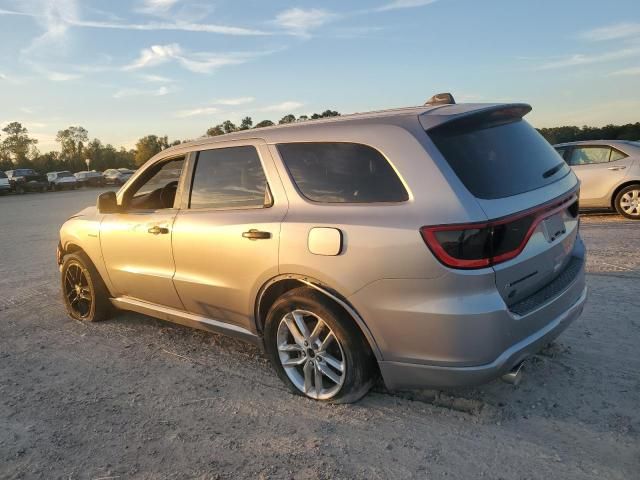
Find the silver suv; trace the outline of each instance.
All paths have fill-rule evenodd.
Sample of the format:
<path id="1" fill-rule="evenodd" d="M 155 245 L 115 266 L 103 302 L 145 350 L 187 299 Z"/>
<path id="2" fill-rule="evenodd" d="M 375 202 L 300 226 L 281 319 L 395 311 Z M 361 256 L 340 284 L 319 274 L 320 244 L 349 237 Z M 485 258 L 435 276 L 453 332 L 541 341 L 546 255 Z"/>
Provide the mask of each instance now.
<path id="1" fill-rule="evenodd" d="M 584 141 L 558 144 L 554 146 L 558 152 L 572 168 L 581 182 L 581 207 L 604 208 L 609 208 L 630 219 L 640 220 L 640 142 L 618 140 L 610 141 Z"/>
<path id="2" fill-rule="evenodd" d="M 363 397 L 380 374 L 389 390 L 429 386 L 443 387 L 479 384 L 498 377 L 516 381 L 523 360 L 550 342 L 581 313 L 586 297 L 584 273 L 585 250 L 578 232 L 578 180 L 556 152 L 522 117 L 532 108 L 523 104 L 435 104 L 418 107 L 361 114 L 248 131 L 194 141 L 167 149 L 148 161 L 119 191 L 100 194 L 96 207 L 86 208 L 63 224 L 58 252 L 64 303 L 74 319 L 94 321 L 108 318 L 113 307 L 247 340 L 265 350 L 279 376 L 294 392 L 322 401 L 351 402 Z"/>

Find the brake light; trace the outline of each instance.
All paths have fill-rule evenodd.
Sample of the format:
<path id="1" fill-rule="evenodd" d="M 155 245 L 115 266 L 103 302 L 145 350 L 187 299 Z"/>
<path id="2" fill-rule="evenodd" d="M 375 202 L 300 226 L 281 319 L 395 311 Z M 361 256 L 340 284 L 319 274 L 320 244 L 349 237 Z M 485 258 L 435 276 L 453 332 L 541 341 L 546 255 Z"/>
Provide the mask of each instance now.
<path id="1" fill-rule="evenodd" d="M 522 252 L 536 228 L 544 219 L 568 208 L 570 212 L 577 201 L 576 196 L 572 196 L 559 202 L 543 206 L 501 219 L 487 222 L 421 227 L 420 232 L 426 244 L 440 262 L 447 266 L 462 269 L 477 269 L 491 266 L 514 258 Z"/>

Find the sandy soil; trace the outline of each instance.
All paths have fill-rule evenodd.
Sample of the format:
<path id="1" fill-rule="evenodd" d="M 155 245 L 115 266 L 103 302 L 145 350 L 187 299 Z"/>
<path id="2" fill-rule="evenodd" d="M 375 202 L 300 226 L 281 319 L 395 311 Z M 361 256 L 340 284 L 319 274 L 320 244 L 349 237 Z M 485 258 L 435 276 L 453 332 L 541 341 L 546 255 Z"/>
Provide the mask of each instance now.
<path id="1" fill-rule="evenodd" d="M 378 388 L 357 405 L 336 406 L 323 405 L 289 394 L 257 350 L 240 342 L 127 313 L 100 324 L 84 324 L 67 319 L 59 300 L 55 252 L 58 228 L 68 215 L 94 201 L 97 190 L 0 197 L 0 478 L 62 478 L 66 479 L 165 478 L 390 479 L 411 478 L 624 479 L 639 478 L 640 462 L 640 226 L 615 215 L 585 215 L 581 229 L 589 249 L 588 280 L 591 295 L 583 315 L 550 347 L 528 363 L 524 380 L 518 388 L 497 381 L 480 388 L 441 392 L 424 390 L 392 395 Z"/>

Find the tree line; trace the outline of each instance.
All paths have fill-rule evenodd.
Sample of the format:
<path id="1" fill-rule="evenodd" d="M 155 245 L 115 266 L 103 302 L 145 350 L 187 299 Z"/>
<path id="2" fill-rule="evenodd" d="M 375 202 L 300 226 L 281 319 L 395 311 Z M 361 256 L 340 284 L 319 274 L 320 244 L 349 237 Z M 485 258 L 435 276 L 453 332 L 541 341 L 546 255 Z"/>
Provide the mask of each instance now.
<path id="1" fill-rule="evenodd" d="M 0 171 L 16 168 L 32 168 L 41 172 L 68 170 L 74 172 L 86 170 L 86 159 L 90 160 L 90 168 L 101 171 L 111 168 L 136 168 L 164 149 L 188 140 L 169 140 L 167 136 L 148 135 L 139 139 L 134 149 L 117 148 L 110 144 L 105 144 L 97 138 L 89 140 L 88 130 L 80 126 L 71 126 L 57 133 L 56 138 L 61 150 L 42 153 L 37 148 L 37 139 L 31 137 L 27 129 L 19 122 L 11 122 L 4 127 L 0 136 Z M 537 129 L 551 144 L 583 140 L 640 140 L 640 122 L 621 125 L 607 125 L 603 127 L 578 126 L 567 126 Z M 276 125 L 272 120 L 263 120 L 254 125 L 251 117 L 247 116 L 242 119 L 238 126 L 229 119 L 206 130 L 205 136 L 217 136 L 239 131 L 266 127 Z M 304 115 L 297 117 L 292 114 L 284 115 L 277 124 L 287 124 L 341 115 L 335 110 L 326 110 L 321 113 L 315 113 L 310 116 Z"/>
<path id="2" fill-rule="evenodd" d="M 585 126 L 581 127 L 573 126 L 567 126 L 537 129 L 551 144 L 577 141 L 590 140 L 640 140 L 640 122 L 621 125 L 614 125 L 610 124 L 603 127 L 595 127 Z"/>

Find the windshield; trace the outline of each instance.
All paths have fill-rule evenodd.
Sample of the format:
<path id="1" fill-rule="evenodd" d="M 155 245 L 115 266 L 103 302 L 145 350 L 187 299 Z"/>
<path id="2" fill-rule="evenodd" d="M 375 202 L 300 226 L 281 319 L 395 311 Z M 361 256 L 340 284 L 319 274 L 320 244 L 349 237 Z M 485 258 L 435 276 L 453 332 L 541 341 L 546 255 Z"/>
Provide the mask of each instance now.
<path id="1" fill-rule="evenodd" d="M 570 169 L 551 145 L 530 125 L 522 119 L 518 119 L 505 122 L 481 122 L 459 125 L 454 122 L 427 131 L 429 135 L 444 157 L 468 190 L 478 198 L 493 199 L 512 196 L 543 187 L 556 181 L 568 174 Z"/>
<path id="2" fill-rule="evenodd" d="M 14 171 L 14 176 L 21 176 L 34 175 L 35 173 L 33 170 L 29 169 L 18 169 Z"/>
<path id="3" fill-rule="evenodd" d="M 4 172 L 0 171 L 0 178 L 7 178 L 7 177 Z"/>
<path id="4" fill-rule="evenodd" d="M 73 173 L 72 175 L 71 172 L 67 171 L 62 171 L 64 172 L 58 172 L 57 176 L 60 178 L 65 177 L 73 177 Z"/>
<path id="5" fill-rule="evenodd" d="M 132 170 L 124 168 L 119 168 L 118 171 L 125 174 L 132 174 L 133 172 Z"/>

